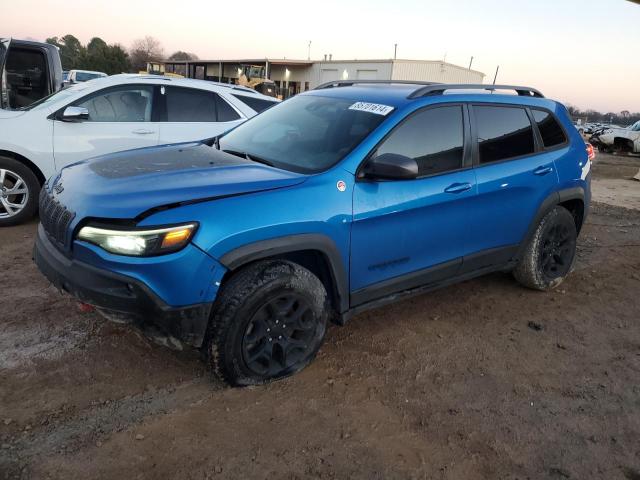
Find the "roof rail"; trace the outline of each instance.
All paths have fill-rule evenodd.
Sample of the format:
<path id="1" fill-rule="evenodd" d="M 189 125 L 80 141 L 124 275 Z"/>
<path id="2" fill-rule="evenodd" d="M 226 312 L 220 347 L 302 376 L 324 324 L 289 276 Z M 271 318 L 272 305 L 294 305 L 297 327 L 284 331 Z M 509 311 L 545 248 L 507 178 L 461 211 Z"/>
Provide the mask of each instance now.
<path id="1" fill-rule="evenodd" d="M 507 85 L 481 84 L 432 84 L 420 88 L 411 93 L 407 98 L 412 99 L 432 95 L 441 95 L 448 90 L 487 90 L 492 92 L 496 90 L 514 90 L 520 96 L 528 96 L 544 98 L 544 95 L 536 89 L 530 87 Z"/>
<path id="2" fill-rule="evenodd" d="M 416 81 L 398 80 L 336 80 L 321 84 L 314 88 L 314 90 L 332 88 L 339 87 L 352 86 L 358 84 L 396 84 L 419 85 L 429 86 L 438 84 L 435 82 Z"/>
<path id="3" fill-rule="evenodd" d="M 157 80 L 172 81 L 171 77 L 167 77 L 162 75 L 144 74 L 133 74 L 130 78 L 144 79 L 144 80 L 148 79 L 153 80 Z"/>

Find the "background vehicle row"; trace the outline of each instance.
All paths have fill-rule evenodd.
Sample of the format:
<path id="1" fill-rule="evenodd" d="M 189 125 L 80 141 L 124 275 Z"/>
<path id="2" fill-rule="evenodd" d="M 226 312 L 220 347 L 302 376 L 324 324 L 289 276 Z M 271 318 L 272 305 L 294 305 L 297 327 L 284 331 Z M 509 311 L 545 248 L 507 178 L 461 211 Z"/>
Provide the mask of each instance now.
<path id="1" fill-rule="evenodd" d="M 4 188 L 11 193 L 0 207 L 0 226 L 18 223 L 32 216 L 37 207 L 37 194 L 44 181 L 66 165 L 100 155 L 161 144 L 199 140 L 216 136 L 234 127 L 274 104 L 276 100 L 246 88 L 195 80 L 133 75 L 117 75 L 77 84 L 19 110 L 0 110 L 0 169 L 10 172 L 5 176 Z M 18 184 L 11 180 L 16 177 L 21 178 Z"/>

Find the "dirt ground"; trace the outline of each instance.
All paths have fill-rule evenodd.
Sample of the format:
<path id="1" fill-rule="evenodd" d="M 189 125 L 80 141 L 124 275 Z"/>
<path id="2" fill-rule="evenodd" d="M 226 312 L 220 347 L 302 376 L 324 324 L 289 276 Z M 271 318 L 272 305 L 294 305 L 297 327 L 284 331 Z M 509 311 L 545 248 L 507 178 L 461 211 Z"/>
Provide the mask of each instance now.
<path id="1" fill-rule="evenodd" d="M 575 271 L 553 294 L 521 289 L 507 273 L 490 275 L 356 316 L 347 326 L 331 328 L 317 361 L 294 377 L 261 388 L 229 389 L 214 382 L 194 352 L 175 352 L 148 341 L 132 327 L 113 324 L 94 313 L 81 313 L 75 302 L 50 287 L 33 265 L 30 257 L 36 222 L 0 231 L 0 478 L 183 479 L 343 478 L 366 479 L 410 478 L 423 479 L 640 479 L 640 211 L 596 202 L 579 241 L 579 254 Z M 601 154 L 593 169 L 596 181 L 619 180 L 640 198 L 640 183 L 628 180 L 640 166 L 640 160 Z M 600 192 L 595 199 L 616 204 Z"/>

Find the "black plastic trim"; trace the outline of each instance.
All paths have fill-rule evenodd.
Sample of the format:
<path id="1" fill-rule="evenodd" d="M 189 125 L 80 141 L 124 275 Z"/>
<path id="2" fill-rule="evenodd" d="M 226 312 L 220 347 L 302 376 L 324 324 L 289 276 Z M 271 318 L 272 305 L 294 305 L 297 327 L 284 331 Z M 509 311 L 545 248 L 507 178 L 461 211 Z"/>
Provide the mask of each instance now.
<path id="1" fill-rule="evenodd" d="M 412 289 L 404 290 L 393 292 L 385 296 L 356 306 L 343 314 L 339 321 L 340 324 L 344 324 L 353 316 L 365 311 L 383 306 L 404 299 L 409 298 L 432 291 L 493 272 L 508 270 L 513 263 L 508 263 L 503 265 L 494 265 L 481 269 L 444 278 L 442 280 L 422 285 Z"/>
<path id="2" fill-rule="evenodd" d="M 509 264 L 516 257 L 519 247 L 518 243 L 514 245 L 508 245 L 485 250 L 469 255 L 463 257 L 463 262 L 460 274 L 465 274 L 491 267 L 499 268 Z"/>
<path id="3" fill-rule="evenodd" d="M 283 254 L 306 250 L 316 250 L 321 252 L 328 261 L 338 298 L 339 314 L 349 309 L 349 283 L 345 268 L 338 248 L 330 238 L 320 234 L 295 234 L 261 241 L 242 246 L 223 255 L 219 260 L 222 265 L 231 270 L 236 269 L 250 262 Z"/>
<path id="4" fill-rule="evenodd" d="M 140 324 L 151 322 L 164 332 L 194 347 L 201 347 L 208 324 L 212 303 L 204 303 L 178 307 L 170 307 L 143 283 L 136 279 L 92 266 L 66 257 L 51 243 L 41 225 L 39 225 L 32 258 L 41 272 L 57 288 L 72 295 L 82 302 L 110 311 L 124 315 Z"/>
<path id="5" fill-rule="evenodd" d="M 405 274 L 364 287 L 351 293 L 350 298 L 351 307 L 357 307 L 362 304 L 393 295 L 429 284 L 433 284 L 444 280 L 448 278 L 456 276 L 463 262 L 461 257 L 424 269 Z"/>
<path id="6" fill-rule="evenodd" d="M 558 191 L 559 199 L 559 204 L 569 200 L 579 199 L 584 202 L 585 194 L 583 187 L 576 186 L 578 187 L 573 187 L 565 189 Z"/>

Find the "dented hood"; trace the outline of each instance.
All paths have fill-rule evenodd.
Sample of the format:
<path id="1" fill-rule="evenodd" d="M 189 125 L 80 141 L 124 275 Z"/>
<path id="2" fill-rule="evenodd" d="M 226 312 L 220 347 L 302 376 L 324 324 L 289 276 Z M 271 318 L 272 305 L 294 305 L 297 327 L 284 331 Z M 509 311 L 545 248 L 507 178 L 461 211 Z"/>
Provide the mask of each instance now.
<path id="1" fill-rule="evenodd" d="M 80 162 L 64 168 L 58 177 L 49 181 L 47 187 L 56 199 L 76 214 L 76 222 L 86 217 L 130 219 L 138 217 L 152 209 L 171 207 L 188 202 L 208 201 L 213 199 L 285 187 L 303 182 L 306 176 L 267 166 L 222 152 L 204 143 L 196 142 L 160 146 L 127 151 L 107 155 Z"/>

